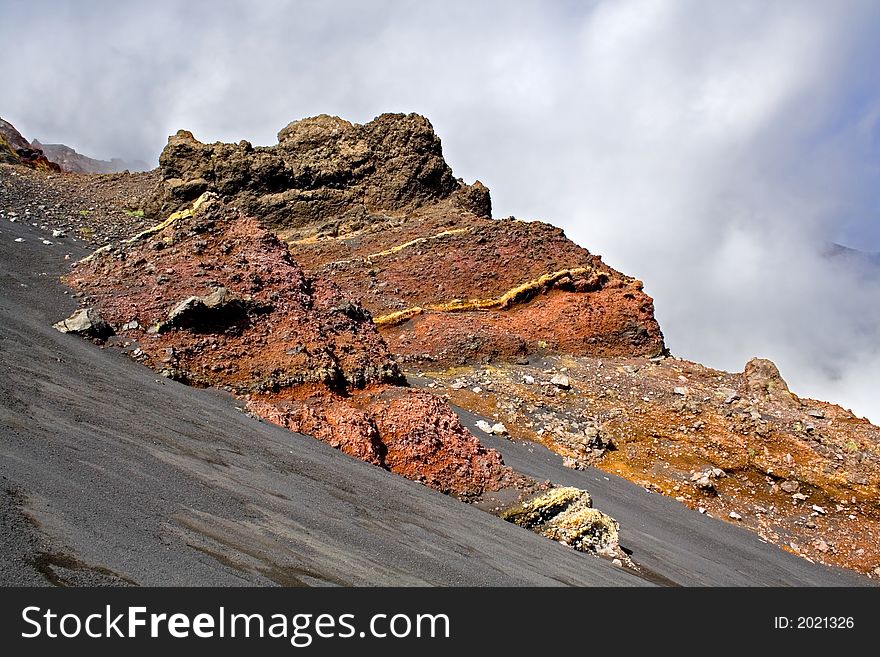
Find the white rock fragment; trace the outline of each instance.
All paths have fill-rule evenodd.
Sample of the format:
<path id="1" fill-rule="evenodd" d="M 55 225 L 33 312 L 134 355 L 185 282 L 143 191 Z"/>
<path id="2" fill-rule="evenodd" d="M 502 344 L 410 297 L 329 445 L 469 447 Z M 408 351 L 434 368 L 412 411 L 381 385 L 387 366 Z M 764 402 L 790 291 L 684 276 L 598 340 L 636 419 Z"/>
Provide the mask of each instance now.
<path id="1" fill-rule="evenodd" d="M 501 422 L 490 425 L 486 420 L 481 419 L 476 422 L 476 426 L 483 432 L 490 435 L 503 435 L 507 434 L 507 429 Z"/>

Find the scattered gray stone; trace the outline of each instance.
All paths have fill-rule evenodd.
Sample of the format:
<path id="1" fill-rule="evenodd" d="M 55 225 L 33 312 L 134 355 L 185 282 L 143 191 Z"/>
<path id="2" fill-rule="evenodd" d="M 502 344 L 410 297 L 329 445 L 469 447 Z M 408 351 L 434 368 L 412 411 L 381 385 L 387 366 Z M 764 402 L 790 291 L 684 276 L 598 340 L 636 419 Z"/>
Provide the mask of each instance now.
<path id="1" fill-rule="evenodd" d="M 156 327 L 157 332 L 161 333 L 174 328 L 182 328 L 194 330 L 213 330 L 246 321 L 249 310 L 267 309 L 252 301 L 239 298 L 229 292 L 224 287 L 220 287 L 204 297 L 190 296 L 176 304 L 169 313 L 167 319 Z"/>
<path id="2" fill-rule="evenodd" d="M 712 493 L 717 492 L 713 481 L 709 477 L 704 475 L 698 479 L 694 482 L 696 487 L 701 490 Z"/>
<path id="3" fill-rule="evenodd" d="M 735 393 L 732 393 L 725 398 L 724 403 L 729 405 L 730 404 L 740 399 L 739 395 Z"/>
<path id="4" fill-rule="evenodd" d="M 570 380 L 568 376 L 561 374 L 556 374 L 551 378 L 550 383 L 558 388 L 563 389 L 569 389 L 571 386 Z"/>
<path id="5" fill-rule="evenodd" d="M 535 379 L 533 376 L 529 375 L 524 375 L 523 378 L 523 382 L 528 385 L 534 385 L 535 383 Z"/>
<path id="6" fill-rule="evenodd" d="M 821 515 L 825 515 L 826 513 L 826 509 L 820 506 L 814 504 L 811 507 L 812 510 Z"/>
<path id="7" fill-rule="evenodd" d="M 673 393 L 680 396 L 686 396 L 688 393 L 688 389 L 685 387 L 683 387 L 678 386 L 673 389 Z"/>
<path id="8" fill-rule="evenodd" d="M 122 330 L 135 330 L 141 327 L 137 320 L 132 320 L 122 325 Z"/>
<path id="9" fill-rule="evenodd" d="M 822 539 L 818 539 L 814 544 L 815 548 L 819 551 L 823 553 L 827 553 L 830 549 L 829 545 Z"/>
<path id="10" fill-rule="evenodd" d="M 736 512 L 732 510 L 729 514 L 730 519 L 739 521 L 742 520 L 742 516 Z"/>
<path id="11" fill-rule="evenodd" d="M 788 480 L 780 484 L 780 487 L 784 492 L 792 494 L 798 492 L 800 488 L 800 483 L 796 480 Z"/>
<path id="12" fill-rule="evenodd" d="M 815 408 L 810 409 L 805 412 L 808 416 L 819 419 L 824 419 L 825 417 L 824 413 L 822 410 Z"/>
<path id="13" fill-rule="evenodd" d="M 806 501 L 808 498 L 808 496 L 802 493 L 796 493 L 792 495 L 792 498 L 797 501 Z"/>
<path id="14" fill-rule="evenodd" d="M 491 429 L 491 433 L 495 435 L 506 435 L 508 432 L 504 424 L 499 422 L 492 425 Z"/>

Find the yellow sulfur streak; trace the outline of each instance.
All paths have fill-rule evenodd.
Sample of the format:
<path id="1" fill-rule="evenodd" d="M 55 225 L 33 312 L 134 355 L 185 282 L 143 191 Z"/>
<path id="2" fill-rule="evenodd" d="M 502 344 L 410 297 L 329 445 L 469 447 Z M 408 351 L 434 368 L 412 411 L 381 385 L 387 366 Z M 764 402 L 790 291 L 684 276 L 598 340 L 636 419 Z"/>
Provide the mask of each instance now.
<path id="1" fill-rule="evenodd" d="M 497 297 L 485 299 L 475 299 L 465 300 L 455 299 L 450 302 L 422 307 L 417 306 L 375 317 L 373 322 L 378 326 L 393 326 L 404 322 L 427 311 L 442 312 L 457 312 L 475 310 L 504 309 L 527 293 L 552 285 L 563 278 L 591 273 L 591 268 L 582 268 L 565 269 L 543 275 L 537 279 L 520 284 Z"/>

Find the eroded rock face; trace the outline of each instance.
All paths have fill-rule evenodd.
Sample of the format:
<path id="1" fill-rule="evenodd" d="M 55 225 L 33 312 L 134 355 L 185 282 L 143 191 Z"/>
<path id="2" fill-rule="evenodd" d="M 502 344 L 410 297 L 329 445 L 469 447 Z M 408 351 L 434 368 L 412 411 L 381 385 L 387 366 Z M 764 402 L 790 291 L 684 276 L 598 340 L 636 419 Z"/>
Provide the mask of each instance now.
<path id="1" fill-rule="evenodd" d="M 346 298 L 329 280 L 308 277 L 279 241 L 256 222 L 213 200 L 190 212 L 182 212 L 159 231 L 145 231 L 140 238 L 97 253 L 75 266 L 67 282 L 92 300 L 106 320 L 128 338 L 137 339 L 150 364 L 174 378 L 198 385 L 227 387 L 239 393 L 281 389 L 306 383 L 325 385 L 335 389 L 359 388 L 369 384 L 394 383 L 402 380 L 396 363 L 366 313 Z M 135 324 L 137 329 L 121 329 Z"/>
<path id="2" fill-rule="evenodd" d="M 405 212 L 455 195 L 467 210 L 488 214 L 491 210 L 487 189 L 481 185 L 469 187 L 456 180 L 443 157 L 440 141 L 428 120 L 416 114 L 384 114 L 361 126 L 327 114 L 292 122 L 278 133 L 279 144 L 269 147 L 253 147 L 249 142 L 204 144 L 184 129 L 171 137 L 159 160 L 163 179 L 147 210 L 157 216 L 164 216 L 185 206 L 207 190 L 228 198 L 269 227 L 304 234 L 337 234 L 343 226 L 350 230 L 373 221 L 376 214 Z"/>
<path id="3" fill-rule="evenodd" d="M 202 194 L 211 191 L 232 202 L 288 242 L 295 258 L 319 277 L 330 279 L 371 313 L 393 352 L 403 361 L 467 363 L 557 353 L 610 356 L 665 354 L 664 340 L 653 313 L 653 303 L 639 281 L 619 273 L 567 238 L 563 231 L 546 223 L 491 219 L 490 191 L 478 181 L 468 186 L 455 179 L 443 157 L 440 141 L 426 118 L 413 114 L 384 114 L 361 126 L 327 114 L 293 122 L 279 132 L 277 146 L 255 148 L 247 142 L 204 144 L 184 130 L 171 137 L 160 159 L 162 181 L 146 210 L 159 218 L 185 207 Z"/>
<path id="4" fill-rule="evenodd" d="M 397 365 L 367 312 L 326 278 L 308 276 L 291 257 L 285 245 L 254 220 L 205 193 L 192 207 L 175 213 L 165 221 L 111 248 L 103 248 L 76 265 L 66 281 L 94 304 L 141 361 L 165 375 L 194 385 L 224 387 L 246 399 L 249 411 L 292 430 L 311 435 L 346 453 L 420 482 L 439 491 L 468 499 L 518 483 L 517 476 L 504 465 L 497 452 L 486 449 L 463 427 L 450 407 L 441 398 L 399 386 L 403 381 Z M 91 326 L 97 312 L 83 309 L 68 324 Z"/>
<path id="5" fill-rule="evenodd" d="M 608 356 L 657 355 L 666 352 L 663 335 L 654 317 L 653 300 L 645 293 L 642 283 L 607 266 L 600 258 L 568 239 L 563 231 L 546 223 L 480 218 L 444 201 L 383 225 L 367 226 L 349 239 L 292 240 L 291 251 L 315 271 L 330 277 L 369 308 L 394 354 L 403 362 L 459 364 L 511 359 L 532 354 L 560 354 Z"/>
<path id="6" fill-rule="evenodd" d="M 256 414 L 293 431 L 309 434 L 352 456 L 375 464 L 444 493 L 467 499 L 522 483 L 525 479 L 506 467 L 497 451 L 486 448 L 464 427 L 446 402 L 429 393 L 400 387 L 385 387 L 356 391 L 345 397 L 318 393 L 301 400 L 291 396 L 253 395 L 247 408 Z"/>

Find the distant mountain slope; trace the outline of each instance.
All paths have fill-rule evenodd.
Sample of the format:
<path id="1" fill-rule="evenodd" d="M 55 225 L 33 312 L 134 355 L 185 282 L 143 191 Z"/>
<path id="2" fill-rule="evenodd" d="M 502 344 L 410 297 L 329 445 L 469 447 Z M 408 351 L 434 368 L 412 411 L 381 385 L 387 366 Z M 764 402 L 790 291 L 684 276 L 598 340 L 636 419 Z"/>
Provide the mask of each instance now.
<path id="1" fill-rule="evenodd" d="M 830 258 L 843 259 L 851 263 L 876 269 L 880 274 L 880 252 L 868 252 L 835 243 L 830 243 L 825 250 L 825 255 Z"/>
<path id="2" fill-rule="evenodd" d="M 119 158 L 114 158 L 109 161 L 92 158 L 79 153 L 75 149 L 63 144 L 44 144 L 35 139 L 30 143 L 31 147 L 42 151 L 51 161 L 56 163 L 60 166 L 62 171 L 89 174 L 116 173 L 128 170 L 134 172 L 145 171 L 150 169 L 149 165 L 141 161 L 128 162 Z"/>

